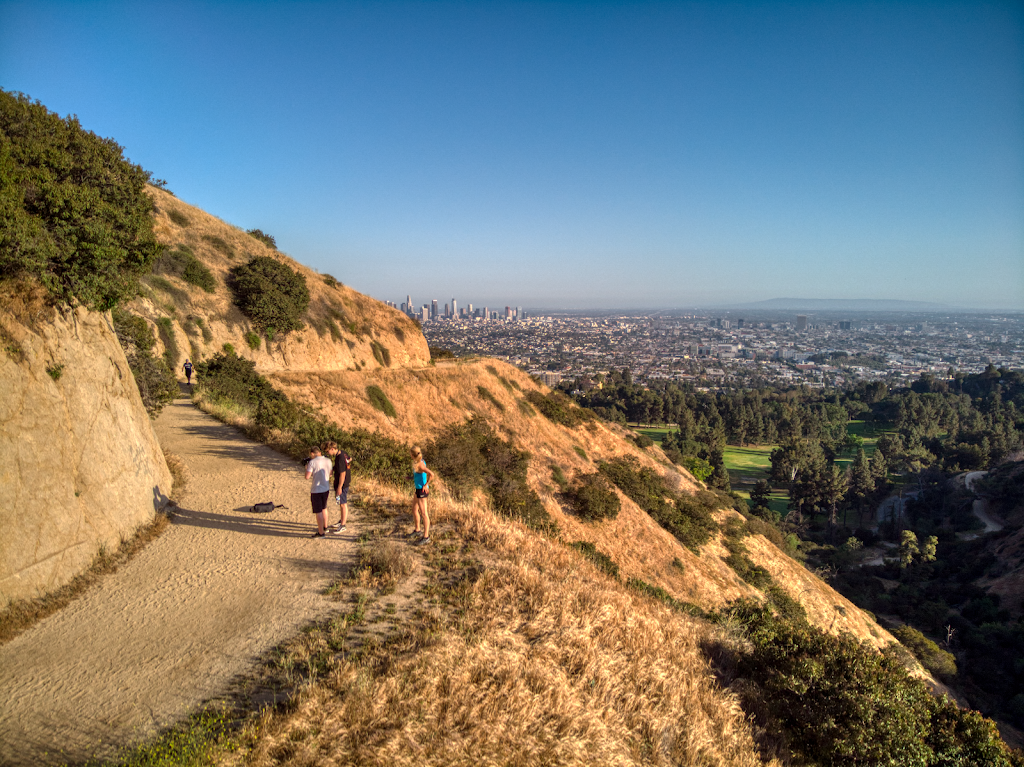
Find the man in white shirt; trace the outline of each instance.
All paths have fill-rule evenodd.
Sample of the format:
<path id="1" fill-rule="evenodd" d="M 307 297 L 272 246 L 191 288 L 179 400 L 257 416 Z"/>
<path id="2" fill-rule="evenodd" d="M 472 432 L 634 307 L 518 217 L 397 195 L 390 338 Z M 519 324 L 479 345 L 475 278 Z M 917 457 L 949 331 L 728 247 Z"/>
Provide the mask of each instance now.
<path id="1" fill-rule="evenodd" d="M 326 516 L 325 511 L 330 493 L 330 477 L 332 466 L 330 459 L 323 457 L 320 446 L 313 446 L 310 451 L 310 457 L 306 464 L 305 478 L 312 479 L 311 494 L 312 511 L 316 515 L 318 530 L 312 537 L 317 538 L 326 537 Z"/>

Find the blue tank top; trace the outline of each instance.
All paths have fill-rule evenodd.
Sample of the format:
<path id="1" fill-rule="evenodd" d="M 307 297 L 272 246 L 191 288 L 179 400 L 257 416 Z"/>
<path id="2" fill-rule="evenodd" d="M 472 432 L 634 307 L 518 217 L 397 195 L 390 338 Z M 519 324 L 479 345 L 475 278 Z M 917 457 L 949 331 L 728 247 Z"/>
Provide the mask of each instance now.
<path id="1" fill-rule="evenodd" d="M 415 472 L 413 476 L 415 487 L 418 490 L 422 490 L 427 484 L 427 475 L 425 471 L 418 471 L 420 472 Z M 423 465 L 425 466 L 425 462 Z"/>

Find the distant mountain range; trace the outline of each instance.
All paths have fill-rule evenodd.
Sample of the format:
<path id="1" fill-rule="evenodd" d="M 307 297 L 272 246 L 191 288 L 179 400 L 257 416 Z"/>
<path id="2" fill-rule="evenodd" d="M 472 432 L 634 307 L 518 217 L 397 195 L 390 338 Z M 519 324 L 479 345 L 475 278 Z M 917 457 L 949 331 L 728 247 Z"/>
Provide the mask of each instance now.
<path id="1" fill-rule="evenodd" d="M 887 299 L 825 299 L 803 298 L 777 298 L 756 302 L 723 306 L 717 308 L 752 310 L 820 311 L 851 312 L 955 312 L 972 311 L 966 308 L 945 304 L 918 301 Z"/>

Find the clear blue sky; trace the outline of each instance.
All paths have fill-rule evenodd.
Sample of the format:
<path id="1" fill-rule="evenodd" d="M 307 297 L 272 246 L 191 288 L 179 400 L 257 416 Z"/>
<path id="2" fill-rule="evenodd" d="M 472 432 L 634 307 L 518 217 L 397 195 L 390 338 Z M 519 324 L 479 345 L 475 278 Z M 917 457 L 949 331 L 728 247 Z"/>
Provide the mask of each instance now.
<path id="1" fill-rule="evenodd" d="M 0 88 L 21 91 L 124 146 L 127 156 L 164 180 L 179 197 L 243 228 L 263 228 L 292 256 L 380 299 L 448 302 L 556 307 L 678 307 L 779 297 L 895 298 L 1024 310 L 1024 3 L 650 3 L 30 2 L 0 2 Z"/>

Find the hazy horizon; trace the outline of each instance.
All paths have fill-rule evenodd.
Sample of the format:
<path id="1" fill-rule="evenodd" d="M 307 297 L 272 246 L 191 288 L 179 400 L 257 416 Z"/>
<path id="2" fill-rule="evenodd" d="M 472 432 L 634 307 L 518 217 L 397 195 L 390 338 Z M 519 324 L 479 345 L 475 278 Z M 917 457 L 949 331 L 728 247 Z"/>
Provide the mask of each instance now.
<path id="1" fill-rule="evenodd" d="M 922 4 L 516 3 L 219 3 L 0 2 L 0 88 L 26 93 L 62 115 L 77 114 L 83 126 L 124 146 L 126 156 L 161 178 L 178 197 L 236 225 L 271 232 L 284 252 L 376 298 L 503 305 L 630 308 L 710 307 L 792 296 L 918 300 L 992 312 L 1024 310 L 1024 5 L 1015 2 Z"/>

